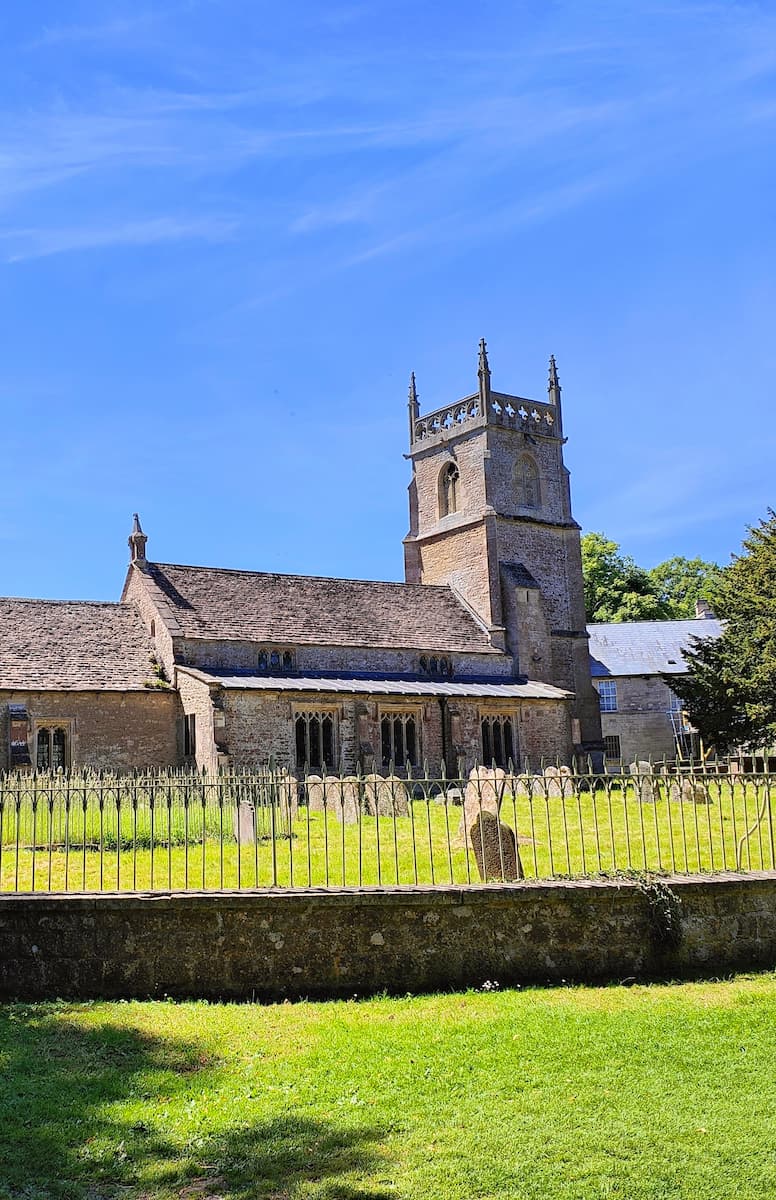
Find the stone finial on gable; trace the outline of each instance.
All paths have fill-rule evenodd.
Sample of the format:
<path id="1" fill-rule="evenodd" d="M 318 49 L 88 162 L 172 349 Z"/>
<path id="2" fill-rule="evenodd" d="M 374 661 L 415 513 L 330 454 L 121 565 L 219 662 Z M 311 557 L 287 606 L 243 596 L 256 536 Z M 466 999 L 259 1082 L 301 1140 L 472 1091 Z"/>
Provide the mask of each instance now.
<path id="1" fill-rule="evenodd" d="M 479 350 L 478 372 L 480 405 L 483 415 L 487 418 L 490 409 L 491 399 L 491 376 L 488 359 L 485 339 L 480 339 Z"/>
<path id="2" fill-rule="evenodd" d="M 147 541 L 147 537 L 143 532 L 140 523 L 138 514 L 136 512 L 133 516 L 133 528 L 128 540 L 131 556 L 131 562 L 145 563 L 146 559 L 145 549 Z"/>
<path id="3" fill-rule="evenodd" d="M 415 427 L 418 420 L 420 412 L 414 370 L 410 377 L 409 393 L 408 400 L 409 416 L 410 444 L 414 443 L 415 439 Z"/>

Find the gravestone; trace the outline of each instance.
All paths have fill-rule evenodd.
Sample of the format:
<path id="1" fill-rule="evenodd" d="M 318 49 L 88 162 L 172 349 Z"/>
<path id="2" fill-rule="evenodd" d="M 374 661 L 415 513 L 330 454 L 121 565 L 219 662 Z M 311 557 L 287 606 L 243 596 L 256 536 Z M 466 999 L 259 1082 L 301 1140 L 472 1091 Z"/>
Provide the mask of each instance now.
<path id="1" fill-rule="evenodd" d="M 645 761 L 634 761 L 628 768 L 630 775 L 634 777 L 637 797 L 641 803 L 654 803 L 656 799 L 654 776 L 654 769 L 652 763 Z"/>
<path id="2" fill-rule="evenodd" d="M 474 767 L 470 773 L 464 795 L 461 818 L 455 844 L 466 846 L 467 831 L 470 830 L 477 816 L 482 812 L 488 812 L 498 817 L 506 785 L 506 776 L 504 771 L 498 768 Z"/>
<path id="3" fill-rule="evenodd" d="M 543 774 L 544 785 L 542 790 L 548 799 L 554 799 L 574 796 L 574 783 L 570 767 L 565 766 L 549 766 L 544 769 Z"/>
<path id="4" fill-rule="evenodd" d="M 506 882 L 513 882 L 523 878 L 524 874 L 518 851 L 514 832 L 510 827 L 499 821 L 499 817 L 492 812 L 485 810 L 478 814 L 469 829 L 469 839 L 471 843 L 481 881 L 496 880 Z"/>
<path id="5" fill-rule="evenodd" d="M 326 785 L 329 781 L 317 775 L 311 775 L 307 777 L 306 784 L 307 807 L 310 812 L 323 812 L 326 795 Z M 330 798 L 326 804 L 327 810 L 330 806 Z"/>
<path id="6" fill-rule="evenodd" d="M 382 777 L 376 774 L 370 774 L 363 777 L 364 793 L 364 811 L 367 815 L 385 817 L 409 816 L 409 799 L 405 783 L 397 776 Z"/>
<path id="7" fill-rule="evenodd" d="M 338 820 L 345 824 L 358 824 L 360 812 L 359 796 L 360 780 L 353 776 L 347 776 L 340 779 L 331 779 L 331 789 L 327 792 L 327 804 L 334 809 Z"/>
<path id="8" fill-rule="evenodd" d="M 254 843 L 256 839 L 256 814 L 254 805 L 247 801 L 240 801 L 235 809 L 233 819 L 235 838 L 239 845 L 249 845 Z"/>
<path id="9" fill-rule="evenodd" d="M 675 778 L 671 781 L 669 792 L 670 801 L 692 803 L 700 805 L 707 805 L 713 803 L 706 787 L 699 780 L 686 776 Z"/>
<path id="10" fill-rule="evenodd" d="M 295 777 L 284 771 L 278 778 L 276 786 L 277 790 L 276 795 L 280 807 L 282 819 L 292 826 L 298 815 L 298 783 Z"/>

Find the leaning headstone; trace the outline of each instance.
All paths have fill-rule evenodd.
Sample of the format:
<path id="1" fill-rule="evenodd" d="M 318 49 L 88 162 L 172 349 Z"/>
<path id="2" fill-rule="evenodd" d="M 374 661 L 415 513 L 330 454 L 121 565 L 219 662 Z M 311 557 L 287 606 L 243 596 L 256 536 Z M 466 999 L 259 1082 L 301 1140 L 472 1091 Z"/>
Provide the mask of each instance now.
<path id="1" fill-rule="evenodd" d="M 477 815 L 468 832 L 481 881 L 495 880 L 513 882 L 523 878 L 524 874 L 517 847 L 515 835 L 512 829 L 500 821 L 497 815 L 488 811 L 483 811 Z"/>
<path id="2" fill-rule="evenodd" d="M 409 816 L 409 799 L 405 783 L 397 776 L 382 777 L 376 774 L 364 775 L 364 810 L 367 815 L 385 817 Z"/>
<path id="3" fill-rule="evenodd" d="M 654 803 L 656 799 L 654 779 L 654 771 L 652 763 L 645 761 L 634 761 L 628 768 L 630 775 L 634 777 L 638 798 L 641 803 Z"/>

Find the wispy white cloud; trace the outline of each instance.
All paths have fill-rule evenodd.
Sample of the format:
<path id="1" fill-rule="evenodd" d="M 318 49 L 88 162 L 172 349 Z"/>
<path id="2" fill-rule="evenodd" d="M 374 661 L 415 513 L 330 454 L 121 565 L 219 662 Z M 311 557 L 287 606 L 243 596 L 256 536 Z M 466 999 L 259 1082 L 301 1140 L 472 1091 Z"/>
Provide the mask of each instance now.
<path id="1" fill-rule="evenodd" d="M 187 240 L 223 241 L 233 236 L 237 229 L 237 221 L 219 217 L 188 220 L 173 217 L 156 218 L 99 227 L 51 228 L 20 228 L 3 231 L 0 236 L 10 247 L 6 257 L 6 262 L 19 262 L 68 252 L 127 246 L 135 247 Z"/>

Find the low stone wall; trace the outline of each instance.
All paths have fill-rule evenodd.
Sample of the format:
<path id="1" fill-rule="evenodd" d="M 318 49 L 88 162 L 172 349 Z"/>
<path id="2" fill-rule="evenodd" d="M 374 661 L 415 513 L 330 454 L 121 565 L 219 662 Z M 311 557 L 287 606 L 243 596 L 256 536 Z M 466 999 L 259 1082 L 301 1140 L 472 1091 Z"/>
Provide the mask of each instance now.
<path id="1" fill-rule="evenodd" d="M 381 991 L 401 993 L 479 986 L 489 979 L 502 985 L 721 975 L 735 970 L 776 967 L 776 873 L 670 878 L 645 890 L 633 881 L 573 881 L 461 887 L 329 891 L 92 895 L 19 895 L 0 897 L 0 994 L 6 998 L 199 996 L 212 998 L 267 999 L 364 995 Z"/>

